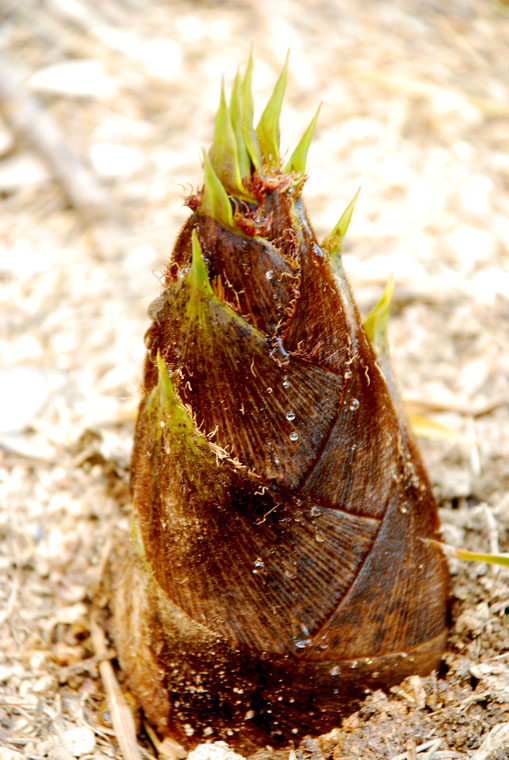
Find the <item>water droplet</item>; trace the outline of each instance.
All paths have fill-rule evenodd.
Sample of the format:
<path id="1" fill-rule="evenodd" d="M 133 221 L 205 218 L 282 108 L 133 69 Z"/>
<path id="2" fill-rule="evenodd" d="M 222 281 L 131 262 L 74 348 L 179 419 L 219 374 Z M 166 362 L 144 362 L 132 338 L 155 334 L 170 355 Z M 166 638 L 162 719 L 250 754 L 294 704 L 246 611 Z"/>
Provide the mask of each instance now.
<path id="1" fill-rule="evenodd" d="M 265 272 L 265 276 L 268 281 L 272 280 L 274 275 L 273 270 L 270 269 Z"/>
<path id="2" fill-rule="evenodd" d="M 348 379 L 351 378 L 353 373 L 352 372 L 350 369 L 346 369 L 344 373 L 344 379 Z"/>
<path id="3" fill-rule="evenodd" d="M 272 387 L 267 387 L 266 391 L 268 393 L 266 394 L 271 394 L 273 391 Z"/>
<path id="4" fill-rule="evenodd" d="M 372 676 L 376 678 L 377 677 L 380 675 L 379 671 L 373 671 Z"/>
<path id="5" fill-rule="evenodd" d="M 399 510 L 402 514 L 406 514 L 408 511 L 408 506 L 407 502 L 404 502 L 400 505 Z"/>
<path id="6" fill-rule="evenodd" d="M 292 442 L 297 441 L 299 437 L 297 432 L 294 431 L 290 433 L 289 437 Z"/>
<path id="7" fill-rule="evenodd" d="M 321 509 L 317 506 L 316 505 L 312 507 L 311 508 L 309 513 L 310 517 L 314 518 L 315 517 L 319 517 L 322 513 Z"/>
<path id="8" fill-rule="evenodd" d="M 325 534 L 324 534 L 320 532 L 316 532 L 314 537 L 315 539 L 318 543 L 322 543 L 325 542 L 326 538 Z"/>
<path id="9" fill-rule="evenodd" d="M 297 564 L 294 560 L 293 562 L 288 562 L 285 567 L 284 570 L 284 574 L 288 579 L 292 579 L 296 577 L 297 573 Z"/>
<path id="10" fill-rule="evenodd" d="M 294 420 L 296 415 L 295 414 L 293 411 L 288 411 L 286 414 L 286 418 L 288 421 L 292 421 Z"/>
<path id="11" fill-rule="evenodd" d="M 354 411 L 358 409 L 360 405 L 360 403 L 358 399 L 354 398 L 350 403 L 349 408 L 351 411 Z"/>
<path id="12" fill-rule="evenodd" d="M 330 669 L 330 675 L 335 676 L 339 674 L 340 672 L 340 668 L 337 664 Z"/>
<path id="13" fill-rule="evenodd" d="M 254 564 L 254 568 L 252 572 L 255 574 L 257 574 L 261 573 L 264 569 L 264 563 L 263 561 L 260 557 L 255 560 Z"/>
<path id="14" fill-rule="evenodd" d="M 285 379 L 282 383 L 283 388 L 287 389 L 288 388 L 290 387 L 290 383 L 289 381 Z"/>
<path id="15" fill-rule="evenodd" d="M 296 639 L 295 641 L 295 645 L 298 649 L 302 649 L 306 647 L 311 643 L 311 639 L 309 638 L 305 638 L 301 639 Z"/>
<path id="16" fill-rule="evenodd" d="M 355 660 L 351 662 L 351 668 L 353 669 L 357 668 L 358 664 L 359 663 Z"/>

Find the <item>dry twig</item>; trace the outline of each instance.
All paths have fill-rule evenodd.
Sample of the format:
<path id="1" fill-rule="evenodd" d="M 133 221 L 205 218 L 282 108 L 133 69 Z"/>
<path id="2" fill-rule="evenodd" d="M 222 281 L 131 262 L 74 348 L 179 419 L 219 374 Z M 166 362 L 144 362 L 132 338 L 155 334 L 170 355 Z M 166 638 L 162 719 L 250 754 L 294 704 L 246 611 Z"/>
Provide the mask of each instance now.
<path id="1" fill-rule="evenodd" d="M 404 752 L 393 757 L 391 760 L 414 760 L 419 754 L 419 760 L 432 760 L 441 743 L 441 739 L 437 739 L 425 742 L 418 746 L 414 746 Z"/>
<path id="2" fill-rule="evenodd" d="M 472 756 L 472 760 L 488 760 L 488 758 L 493 756 L 497 750 L 507 748 L 509 745 L 509 722 L 498 724 L 492 728 L 484 739 L 480 746 Z"/>
<path id="3" fill-rule="evenodd" d="M 110 710 L 112 723 L 120 749 L 125 760 L 141 760 L 141 755 L 136 738 L 136 733 L 133 718 L 116 678 L 110 661 L 105 656 L 106 647 L 104 633 L 96 620 L 91 619 L 91 632 L 94 648 L 99 661 L 99 669 L 105 689 L 108 706 Z"/>
<path id="4" fill-rule="evenodd" d="M 87 222 L 104 219 L 111 214 L 112 202 L 108 193 L 82 161 L 71 149 L 62 133 L 36 98 L 29 93 L 16 78 L 10 67 L 4 60 L 0 60 L 0 106 L 6 120 L 13 131 L 37 151 L 61 184 L 70 202 L 83 216 Z"/>

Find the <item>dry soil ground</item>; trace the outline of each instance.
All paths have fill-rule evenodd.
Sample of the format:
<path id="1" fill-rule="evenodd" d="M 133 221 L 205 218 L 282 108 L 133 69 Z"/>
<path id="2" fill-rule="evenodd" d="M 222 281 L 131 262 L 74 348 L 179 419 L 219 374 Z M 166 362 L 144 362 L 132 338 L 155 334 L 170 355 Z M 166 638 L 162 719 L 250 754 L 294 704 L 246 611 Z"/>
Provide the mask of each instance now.
<path id="1" fill-rule="evenodd" d="M 4 120 L 0 120 L 0 396 L 2 408 L 0 450 L 0 758 L 119 758 L 89 637 L 89 594 L 106 554 L 113 526 L 128 525 L 127 470 L 142 361 L 147 304 L 159 293 L 158 277 L 186 214 L 182 199 L 200 180 L 200 148 L 209 144 L 222 74 L 229 83 L 254 46 L 256 103 L 262 104 L 290 47 L 291 71 L 282 122 L 283 144 L 291 149 L 321 100 L 324 104 L 309 162 L 307 205 L 318 235 L 327 233 L 359 186 L 362 190 L 345 247 L 345 265 L 362 311 L 372 306 L 392 271 L 397 283 L 390 332 L 393 358 L 404 396 L 444 408 L 434 419 L 459 432 L 458 439 L 423 441 L 423 451 L 440 505 L 446 541 L 472 549 L 508 550 L 509 503 L 509 8 L 496 0 L 309 0 L 207 2 L 140 0 L 3 0 L 0 7 L 0 75 Z M 416 678 L 387 694 L 370 694 L 362 708 L 329 736 L 307 740 L 295 750 L 297 758 L 436 759 L 502 760 L 509 757 L 508 571 L 454 561 L 450 642 L 441 671 L 425 680 Z M 86 163 L 103 189 L 87 209 L 82 192 L 72 194 L 78 171 L 59 142 L 45 164 L 42 113 L 60 128 L 72 153 Z M 25 108 L 27 93 L 37 97 L 37 114 L 18 124 L 5 101 L 9 70 Z M 143 751 L 154 757 L 155 749 L 145 742 Z"/>

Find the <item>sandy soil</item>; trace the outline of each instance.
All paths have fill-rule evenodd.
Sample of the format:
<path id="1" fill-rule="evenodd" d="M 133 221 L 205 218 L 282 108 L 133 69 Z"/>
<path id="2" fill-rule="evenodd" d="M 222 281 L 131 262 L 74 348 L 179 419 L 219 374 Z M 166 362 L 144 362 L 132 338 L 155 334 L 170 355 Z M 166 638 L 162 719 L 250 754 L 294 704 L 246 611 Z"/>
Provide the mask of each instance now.
<path id="1" fill-rule="evenodd" d="M 84 208 L 73 208 L 69 193 L 25 136 L 0 119 L 0 399 L 0 758 L 119 758 L 89 633 L 89 598 L 107 553 L 112 528 L 129 524 L 128 463 L 148 319 L 145 309 L 159 291 L 158 277 L 187 212 L 182 200 L 200 180 L 200 148 L 209 144 L 222 74 L 229 83 L 254 44 L 256 105 L 263 104 L 290 47 L 291 71 L 282 121 L 283 145 L 290 150 L 323 100 L 320 122 L 310 154 L 306 202 L 319 237 L 331 228 L 359 186 L 363 187 L 345 247 L 345 266 L 363 312 L 376 301 L 391 271 L 397 282 L 390 332 L 393 358 L 404 397 L 444 407 L 433 419 L 458 432 L 457 439 L 423 441 L 422 448 L 440 505 L 445 540 L 464 548 L 508 551 L 509 541 L 509 105 L 509 12 L 506 3 L 484 0 L 372 0 L 201 2 L 142 0 L 3 0 L 0 9 L 0 57 L 63 133 L 73 153 L 89 165 L 107 200 L 92 221 Z M 369 694 L 363 707 L 328 736 L 310 738 L 295 750 L 297 760 L 452 758 L 499 760 L 509 757 L 508 571 L 452 561 L 451 637 L 442 669 L 427 679 L 413 678 L 388 693 Z M 156 750 L 142 737 L 144 756 L 153 757 Z"/>

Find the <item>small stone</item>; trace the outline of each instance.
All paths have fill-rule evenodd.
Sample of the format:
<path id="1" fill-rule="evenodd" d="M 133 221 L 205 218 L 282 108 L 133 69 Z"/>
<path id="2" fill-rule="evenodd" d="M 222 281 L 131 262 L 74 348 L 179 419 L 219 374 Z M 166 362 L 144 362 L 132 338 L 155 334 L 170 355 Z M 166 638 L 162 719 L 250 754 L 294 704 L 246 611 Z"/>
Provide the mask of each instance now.
<path id="1" fill-rule="evenodd" d="M 5 747 L 0 747 L 0 760 L 24 760 L 25 755 L 15 750 L 10 749 Z"/>
<path id="2" fill-rule="evenodd" d="M 30 79 L 29 84 L 35 91 L 73 97 L 110 98 L 118 88 L 118 81 L 108 75 L 102 63 L 97 60 L 69 60 L 39 69 Z"/>
<path id="3" fill-rule="evenodd" d="M 13 673 L 13 669 L 11 666 L 1 665 L 0 666 L 0 683 L 4 683 L 8 681 L 11 677 Z"/>
<path id="4" fill-rule="evenodd" d="M 19 189 L 43 184 L 49 179 L 49 172 L 40 159 L 30 153 L 26 152 L 2 160 L 0 168 L 0 191 L 8 193 L 13 192 Z M 6 412 L 11 411 L 7 409 Z"/>
<path id="5" fill-rule="evenodd" d="M 43 694 L 46 696 L 53 696 L 56 692 L 58 687 L 58 683 L 55 677 L 52 675 L 47 674 L 42 676 L 35 681 L 32 685 L 32 690 L 34 694 Z"/>
<path id="6" fill-rule="evenodd" d="M 213 743 L 204 743 L 199 745 L 189 753 L 188 760 L 244 760 L 243 756 L 234 752 L 225 742 L 220 741 Z"/>
<path id="7" fill-rule="evenodd" d="M 77 727 L 64 732 L 63 737 L 66 747 L 71 754 L 75 757 L 80 757 L 94 752 L 96 744 L 95 735 L 93 731 L 87 727 Z"/>
<path id="8" fill-rule="evenodd" d="M 41 670 L 46 662 L 46 653 L 40 651 L 33 654 L 30 658 L 29 662 L 32 670 Z"/>
<path id="9" fill-rule="evenodd" d="M 95 171 L 101 177 L 105 179 L 114 179 L 125 178 L 135 174 L 144 166 L 145 158 L 142 151 L 134 147 L 115 143 L 97 142 L 90 147 L 89 156 Z"/>

